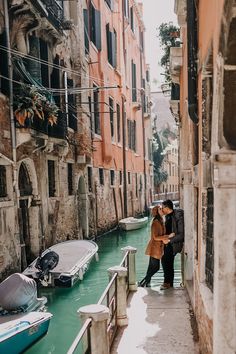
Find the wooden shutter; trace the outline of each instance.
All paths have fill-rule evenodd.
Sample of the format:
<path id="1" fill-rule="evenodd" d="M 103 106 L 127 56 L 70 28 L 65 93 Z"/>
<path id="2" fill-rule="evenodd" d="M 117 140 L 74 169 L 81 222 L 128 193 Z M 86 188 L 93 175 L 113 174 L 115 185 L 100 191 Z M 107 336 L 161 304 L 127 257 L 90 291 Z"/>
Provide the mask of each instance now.
<path id="1" fill-rule="evenodd" d="M 83 9 L 84 28 L 84 40 L 85 50 L 85 54 L 88 54 L 89 52 L 89 26 L 88 15 L 88 11 L 87 9 Z"/>
<path id="2" fill-rule="evenodd" d="M 97 11 L 95 8 L 94 15 L 95 32 L 95 43 L 96 47 L 100 52 L 101 48 L 101 20 L 100 11 Z"/>

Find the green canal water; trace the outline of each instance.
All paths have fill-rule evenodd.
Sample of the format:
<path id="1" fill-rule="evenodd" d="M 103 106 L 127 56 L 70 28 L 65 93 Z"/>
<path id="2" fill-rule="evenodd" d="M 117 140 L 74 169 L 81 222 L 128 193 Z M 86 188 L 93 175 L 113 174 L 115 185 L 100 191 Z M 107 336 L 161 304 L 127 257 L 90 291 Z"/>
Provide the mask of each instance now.
<path id="1" fill-rule="evenodd" d="M 99 248 L 99 261 L 93 259 L 84 277 L 83 281 L 79 281 L 73 288 L 69 289 L 58 288 L 52 289 L 41 289 L 39 295 L 43 295 L 47 297 L 47 310 L 53 314 L 47 335 L 25 352 L 27 354 L 66 354 L 69 348 L 80 329 L 81 323 L 77 314 L 77 310 L 82 306 L 89 304 L 96 304 L 108 283 L 108 276 L 107 269 L 112 266 L 119 265 L 123 257 L 121 249 L 126 246 L 132 246 L 137 248 L 136 259 L 137 280 L 140 280 L 145 274 L 149 259 L 144 253 L 148 241 L 150 236 L 150 223 L 147 226 L 139 230 L 125 232 L 117 230 L 100 237 L 97 241 Z M 176 284 L 180 284 L 180 258 L 178 254 L 175 260 L 175 280 Z M 161 284 L 163 280 L 163 274 L 161 269 L 152 279 L 152 286 L 156 286 Z"/>

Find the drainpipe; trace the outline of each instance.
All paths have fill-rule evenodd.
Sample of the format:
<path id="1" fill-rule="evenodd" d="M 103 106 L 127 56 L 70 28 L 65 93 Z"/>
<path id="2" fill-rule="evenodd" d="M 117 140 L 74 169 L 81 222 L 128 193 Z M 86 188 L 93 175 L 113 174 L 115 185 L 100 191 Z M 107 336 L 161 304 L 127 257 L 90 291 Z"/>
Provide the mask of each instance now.
<path id="1" fill-rule="evenodd" d="M 123 189 L 124 215 L 125 219 L 128 215 L 127 198 L 127 180 L 126 161 L 126 118 L 125 103 L 126 99 L 123 95 L 122 98 L 122 123 L 123 149 Z M 123 48 L 123 53 L 124 65 L 126 65 L 125 56 L 125 29 L 124 10 L 124 0 L 122 3 L 122 14 L 123 12 L 122 21 L 122 28 Z M 126 72 L 126 68 L 125 66 L 125 70 Z"/>
<path id="2" fill-rule="evenodd" d="M 145 135 L 145 131 L 144 116 L 143 97 L 142 95 L 145 94 L 145 90 L 143 94 L 141 91 L 141 98 L 142 96 L 141 105 L 142 121 L 143 139 L 143 149 L 144 173 L 144 210 L 146 214 L 147 212 L 147 185 L 146 166 L 146 160 L 145 162 L 146 154 Z M 142 66 L 143 63 L 142 58 L 142 52 L 140 49 L 140 67 L 141 83 L 142 86 L 143 73 Z"/>
<path id="3" fill-rule="evenodd" d="M 5 21 L 6 37 L 6 41 L 8 52 L 7 57 L 8 55 L 8 66 L 9 88 L 9 95 L 10 117 L 10 125 L 11 133 L 12 149 L 13 171 L 13 187 L 15 191 L 17 200 L 17 207 L 19 207 L 19 199 L 18 201 L 19 193 L 17 183 L 17 168 L 16 164 L 17 160 L 16 155 L 16 133 L 14 116 L 13 109 L 13 70 L 12 63 L 11 48 L 10 43 L 9 24 L 8 5 L 8 1 L 4 0 L 4 11 Z"/>
<path id="4" fill-rule="evenodd" d="M 125 99 L 122 95 L 122 127 L 123 145 L 123 184 L 123 188 L 124 206 L 124 217 L 126 218 L 128 214 L 127 207 L 127 182 L 126 163 L 126 120 L 125 103 Z"/>

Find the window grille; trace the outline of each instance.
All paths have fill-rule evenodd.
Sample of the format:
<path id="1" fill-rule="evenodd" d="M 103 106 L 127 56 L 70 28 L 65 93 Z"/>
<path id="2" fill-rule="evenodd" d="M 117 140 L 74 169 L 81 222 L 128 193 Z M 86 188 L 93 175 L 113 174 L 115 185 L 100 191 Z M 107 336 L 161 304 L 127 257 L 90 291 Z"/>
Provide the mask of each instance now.
<path id="1" fill-rule="evenodd" d="M 6 197 L 7 195 L 7 188 L 6 171 L 6 167 L 4 166 L 0 166 L 0 197 Z"/>
<path id="2" fill-rule="evenodd" d="M 114 137 L 114 102 L 112 98 L 110 96 L 109 99 L 109 104 L 110 120 L 111 134 L 112 140 Z"/>
<path id="3" fill-rule="evenodd" d="M 68 163 L 67 165 L 68 169 L 67 171 L 68 173 L 67 177 L 68 183 L 68 195 L 73 195 L 73 165 L 72 163 Z"/>
<path id="4" fill-rule="evenodd" d="M 54 197 L 56 192 L 56 188 L 55 171 L 55 162 L 52 160 L 48 160 L 48 185 L 49 197 Z"/>
<path id="5" fill-rule="evenodd" d="M 119 171 L 119 183 L 121 186 L 123 181 L 121 180 L 123 179 L 122 176 L 122 171 Z"/>
<path id="6" fill-rule="evenodd" d="M 131 174 L 132 173 L 128 172 L 128 184 L 131 184 Z"/>
<path id="7" fill-rule="evenodd" d="M 88 188 L 89 192 L 92 192 L 93 191 L 92 178 L 92 167 L 88 166 L 87 168 L 88 180 Z"/>
<path id="8" fill-rule="evenodd" d="M 99 179 L 100 185 L 104 185 L 104 170 L 101 168 L 99 168 Z"/>
<path id="9" fill-rule="evenodd" d="M 120 105 L 118 104 L 116 105 L 117 121 L 117 141 L 120 142 L 121 140 L 121 124 L 120 109 Z"/>
<path id="10" fill-rule="evenodd" d="M 114 170 L 110 170 L 110 178 L 111 186 L 114 186 L 115 182 L 115 171 Z"/>
<path id="11" fill-rule="evenodd" d="M 94 131 L 95 133 L 100 135 L 101 131 L 100 130 L 100 120 L 99 103 L 99 91 L 95 90 L 94 90 L 93 94 L 94 116 Z M 96 85 L 92 86 L 95 87 L 96 87 Z"/>
<path id="12" fill-rule="evenodd" d="M 207 225 L 206 246 L 206 258 L 205 267 L 206 283 L 209 288 L 213 291 L 214 269 L 214 247 L 213 228 L 214 206 L 214 199 L 213 188 L 209 188 L 207 191 Z"/>

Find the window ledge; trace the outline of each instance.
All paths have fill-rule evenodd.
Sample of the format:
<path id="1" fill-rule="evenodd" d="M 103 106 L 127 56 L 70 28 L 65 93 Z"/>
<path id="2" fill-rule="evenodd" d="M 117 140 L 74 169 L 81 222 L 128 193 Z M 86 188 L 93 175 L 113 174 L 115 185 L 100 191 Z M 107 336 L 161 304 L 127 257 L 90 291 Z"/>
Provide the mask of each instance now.
<path id="1" fill-rule="evenodd" d="M 15 206 L 14 205 L 14 201 L 10 200 L 6 198 L 0 198 L 0 208 L 11 207 Z"/>

